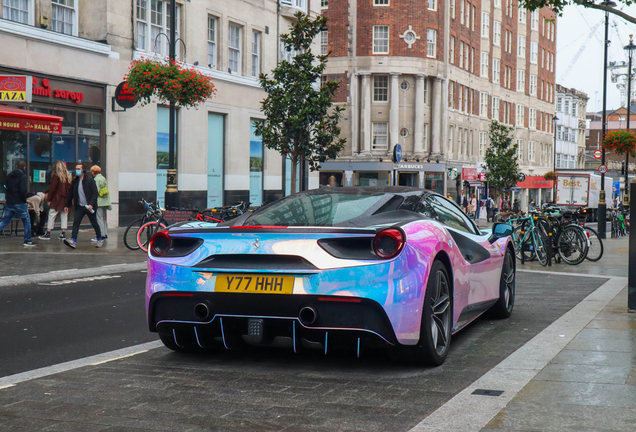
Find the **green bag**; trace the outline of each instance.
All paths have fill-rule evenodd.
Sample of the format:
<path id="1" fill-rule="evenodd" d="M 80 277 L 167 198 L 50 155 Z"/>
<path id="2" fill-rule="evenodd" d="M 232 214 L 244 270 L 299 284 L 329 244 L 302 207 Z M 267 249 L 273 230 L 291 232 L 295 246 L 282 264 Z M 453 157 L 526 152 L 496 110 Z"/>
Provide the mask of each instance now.
<path id="1" fill-rule="evenodd" d="M 99 197 L 101 197 L 102 198 L 107 196 L 108 194 L 109 196 L 109 191 L 107 187 L 103 187 L 105 188 L 100 189 L 98 193 Z"/>

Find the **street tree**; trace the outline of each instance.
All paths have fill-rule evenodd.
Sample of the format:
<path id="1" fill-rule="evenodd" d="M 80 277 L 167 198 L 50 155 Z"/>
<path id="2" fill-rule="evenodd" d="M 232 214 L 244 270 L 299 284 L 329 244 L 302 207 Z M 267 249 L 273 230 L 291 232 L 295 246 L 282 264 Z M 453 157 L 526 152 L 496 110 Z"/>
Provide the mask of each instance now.
<path id="1" fill-rule="evenodd" d="M 489 130 L 489 135 L 490 145 L 486 150 L 484 160 L 487 173 L 486 175 L 490 186 L 496 189 L 496 197 L 501 189 L 508 189 L 516 186 L 519 175 L 519 166 L 517 156 L 517 144 L 513 144 L 513 140 L 512 133 L 513 129 L 493 120 L 490 125 Z"/>
<path id="2" fill-rule="evenodd" d="M 297 189 L 296 178 L 298 163 L 305 159 L 313 172 L 320 167 L 320 163 L 329 158 L 335 158 L 344 147 L 345 139 L 339 137 L 340 131 L 338 124 L 344 107 L 333 105 L 333 96 L 339 86 L 338 81 L 328 81 L 321 83 L 321 76 L 326 66 L 328 55 L 315 56 L 310 48 L 314 39 L 326 26 L 327 18 L 321 15 L 313 19 L 298 11 L 289 32 L 280 36 L 286 51 L 294 55 L 292 61 L 282 60 L 272 72 L 272 76 L 262 73 L 259 77 L 261 88 L 267 93 L 267 97 L 261 102 L 261 108 L 267 119 L 256 122 L 256 135 L 261 136 L 265 147 L 278 151 L 283 157 L 291 159 L 291 192 L 295 193 Z"/>
<path id="3" fill-rule="evenodd" d="M 547 7 L 553 10 L 560 15 L 566 5 L 578 5 L 588 8 L 606 11 L 619 16 L 629 22 L 636 24 L 636 18 L 617 8 L 603 4 L 603 2 L 594 3 L 594 1 L 588 0 L 519 0 L 519 6 L 531 10 L 540 9 L 544 7 Z M 616 0 L 617 5 L 631 5 L 634 0 Z"/>

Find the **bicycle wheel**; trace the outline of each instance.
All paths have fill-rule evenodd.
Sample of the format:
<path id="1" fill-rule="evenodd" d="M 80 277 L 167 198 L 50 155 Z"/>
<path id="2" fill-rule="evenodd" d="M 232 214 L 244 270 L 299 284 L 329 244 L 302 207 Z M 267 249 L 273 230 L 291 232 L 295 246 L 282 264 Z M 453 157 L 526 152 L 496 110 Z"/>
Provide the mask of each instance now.
<path id="1" fill-rule="evenodd" d="M 586 232 L 588 236 L 589 242 L 589 248 L 588 253 L 586 257 L 587 260 L 594 262 L 598 261 L 603 256 L 604 248 L 603 243 L 597 232 L 593 229 L 584 225 L 583 228 Z"/>
<path id="2" fill-rule="evenodd" d="M 124 235 L 124 243 L 127 248 L 131 250 L 138 250 L 139 246 L 137 242 L 137 234 L 140 228 L 144 224 L 144 219 L 140 218 L 131 223 L 127 228 Z"/>
<path id="3" fill-rule="evenodd" d="M 137 234 L 137 242 L 140 248 L 146 252 L 148 251 L 148 247 L 153 235 L 157 232 L 167 227 L 163 224 L 156 221 L 151 221 L 141 226 Z"/>
<path id="4" fill-rule="evenodd" d="M 535 254 L 539 262 L 543 266 L 547 266 L 548 262 L 549 254 L 548 249 L 548 239 L 541 229 L 535 227 L 532 230 L 532 240 L 534 244 Z"/>
<path id="5" fill-rule="evenodd" d="M 574 265 L 580 264 L 586 257 L 588 250 L 587 236 L 584 233 L 580 226 L 572 225 L 566 225 L 563 229 L 557 241 L 557 247 L 559 255 L 567 264 Z"/>

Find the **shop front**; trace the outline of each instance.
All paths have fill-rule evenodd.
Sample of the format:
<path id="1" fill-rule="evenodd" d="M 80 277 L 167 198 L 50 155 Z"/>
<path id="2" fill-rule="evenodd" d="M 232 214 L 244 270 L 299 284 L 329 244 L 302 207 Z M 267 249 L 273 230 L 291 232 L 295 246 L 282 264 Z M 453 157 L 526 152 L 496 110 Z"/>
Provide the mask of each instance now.
<path id="1" fill-rule="evenodd" d="M 105 139 L 106 85 L 52 76 L 35 72 L 4 68 L 0 68 L 0 82 L 10 80 L 14 77 L 27 77 L 32 97 L 21 100 L 1 100 L 0 104 L 27 111 L 62 118 L 62 123 L 60 132 L 44 129 L 0 130 L 0 199 L 4 194 L 4 178 L 15 166 L 16 160 L 25 160 L 29 177 L 28 192 L 38 192 L 47 190 L 54 161 L 59 159 L 66 163 L 68 169 L 72 170 L 77 163 L 84 162 L 94 165 L 100 165 L 105 173 Z"/>
<path id="2" fill-rule="evenodd" d="M 537 206 L 552 201 L 552 197 L 554 185 L 553 181 L 544 179 L 544 176 L 526 176 L 524 181 L 516 183 L 518 190 L 513 192 L 513 199 L 519 199 L 522 210 L 527 210 L 529 202 L 533 199 Z"/>

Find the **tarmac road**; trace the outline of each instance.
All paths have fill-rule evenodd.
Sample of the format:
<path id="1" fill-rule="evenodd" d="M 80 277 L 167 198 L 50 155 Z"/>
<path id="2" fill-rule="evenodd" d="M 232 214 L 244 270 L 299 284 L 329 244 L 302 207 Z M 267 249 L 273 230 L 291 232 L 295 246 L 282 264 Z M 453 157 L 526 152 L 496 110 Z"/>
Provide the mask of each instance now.
<path id="1" fill-rule="evenodd" d="M 5 287 L 0 288 L 0 377 L 34 369 L 159 339 L 148 331 L 145 318 L 144 299 L 145 273 L 137 271 L 125 273 L 97 276 L 98 280 L 88 280 L 84 277 L 43 283 Z"/>

